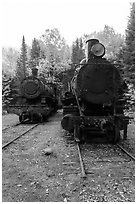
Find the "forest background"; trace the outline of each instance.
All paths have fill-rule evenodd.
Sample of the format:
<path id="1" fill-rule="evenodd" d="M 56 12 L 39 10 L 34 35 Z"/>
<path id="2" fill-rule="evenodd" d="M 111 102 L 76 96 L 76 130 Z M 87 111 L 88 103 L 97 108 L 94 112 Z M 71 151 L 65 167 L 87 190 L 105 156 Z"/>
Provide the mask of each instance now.
<path id="1" fill-rule="evenodd" d="M 2 106 L 3 114 L 5 113 L 9 105 L 12 104 L 19 94 L 20 81 L 31 74 L 31 69 L 35 67 L 38 68 L 39 77 L 44 79 L 48 82 L 54 82 L 58 84 L 58 88 L 60 93 L 67 89 L 67 85 L 72 77 L 75 70 L 75 65 L 80 63 L 80 62 L 85 56 L 85 41 L 89 38 L 97 38 L 106 48 L 106 53 L 105 57 L 111 62 L 116 64 L 128 86 L 127 92 L 128 98 L 129 110 L 133 112 L 134 110 L 135 96 L 134 98 L 135 84 L 135 3 L 131 3 L 130 14 L 125 32 L 125 36 L 118 33 L 116 33 L 114 29 L 108 25 L 105 25 L 103 30 L 98 32 L 94 32 L 90 34 L 85 34 L 79 38 L 76 39 L 71 46 L 67 44 L 63 36 L 60 35 L 60 31 L 56 28 L 52 29 L 46 29 L 44 34 L 41 35 L 39 39 L 34 38 L 31 46 L 28 46 L 25 41 L 25 36 L 22 36 L 22 39 L 20 51 L 14 48 L 10 47 L 9 48 L 3 47 L 2 50 Z"/>

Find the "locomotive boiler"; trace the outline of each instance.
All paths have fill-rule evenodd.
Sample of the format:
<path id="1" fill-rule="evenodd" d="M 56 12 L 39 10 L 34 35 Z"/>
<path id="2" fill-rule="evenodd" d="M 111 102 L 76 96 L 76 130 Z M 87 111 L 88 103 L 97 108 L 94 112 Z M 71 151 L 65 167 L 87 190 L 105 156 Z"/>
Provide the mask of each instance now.
<path id="1" fill-rule="evenodd" d="M 12 109 L 14 109 L 14 113 L 15 113 L 20 116 L 19 117 L 20 122 L 24 122 L 26 121 L 30 123 L 37 122 L 42 122 L 47 119 L 49 115 L 57 110 L 58 104 L 57 92 L 57 88 L 56 84 L 52 83 L 46 83 L 46 80 L 43 80 L 38 77 L 38 69 L 33 67 L 32 71 L 32 75 L 27 77 L 26 78 L 22 80 L 20 87 L 20 94 L 18 98 L 16 105 L 12 105 Z"/>
<path id="2" fill-rule="evenodd" d="M 81 141 L 85 140 L 87 133 L 90 137 L 105 136 L 109 142 L 110 141 L 117 142 L 120 138 L 120 130 L 124 130 L 124 138 L 128 137 L 127 136 L 127 130 L 128 118 L 124 114 L 125 99 L 123 97 L 123 93 L 124 81 L 123 81 L 119 71 L 114 64 L 111 63 L 103 57 L 105 54 L 105 49 L 104 45 L 100 43 L 98 39 L 90 39 L 86 42 L 87 48 L 86 58 L 82 60 L 75 72 L 74 76 L 71 81 L 70 86 L 70 90 L 66 92 L 64 97 L 62 101 L 63 105 L 63 118 L 61 122 L 62 128 L 70 132 L 74 131 L 74 136 L 76 141 Z"/>

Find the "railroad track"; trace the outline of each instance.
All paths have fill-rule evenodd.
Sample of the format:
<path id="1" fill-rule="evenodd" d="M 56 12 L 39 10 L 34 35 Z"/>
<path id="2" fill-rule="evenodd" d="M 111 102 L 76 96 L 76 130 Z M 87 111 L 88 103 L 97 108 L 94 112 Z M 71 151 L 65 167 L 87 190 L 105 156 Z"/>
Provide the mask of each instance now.
<path id="1" fill-rule="evenodd" d="M 15 141 L 21 137 L 25 135 L 33 129 L 39 125 L 39 123 L 34 125 L 33 126 L 21 134 L 15 137 L 9 141 L 5 143 L 2 147 L 2 149 L 4 149 L 14 142 Z M 21 124 L 22 123 L 18 123 L 18 124 L 11 126 L 9 128 L 14 127 L 15 127 Z M 7 129 L 8 129 L 8 128 L 7 128 Z"/>
<path id="2" fill-rule="evenodd" d="M 81 149 L 82 149 L 80 144 L 78 143 L 77 142 L 77 147 L 79 158 L 81 170 L 82 177 L 85 178 L 86 178 L 88 174 L 92 174 L 94 172 L 90 170 L 90 166 L 88 171 L 86 168 L 86 166 L 84 160 L 85 160 L 82 155 Z M 99 160 L 92 160 L 92 149 L 92 147 L 90 151 L 89 149 L 89 155 L 91 152 L 91 160 L 93 161 L 90 161 L 91 164 L 93 163 L 100 163 L 102 162 L 104 166 L 109 162 L 114 164 L 115 163 L 119 163 L 124 162 L 122 163 L 128 162 L 130 161 L 126 159 L 126 160 L 123 159 L 123 162 L 121 158 L 123 158 L 123 155 L 120 154 L 120 156 L 117 155 L 116 158 L 117 156 L 117 160 L 113 160 L 113 158 L 107 156 L 108 158 L 108 160 L 99 159 Z M 123 153 L 124 152 L 125 156 L 126 154 L 130 160 L 135 161 L 135 157 L 132 155 L 125 149 L 120 145 L 118 144 L 114 145 L 111 145 L 111 149 L 112 151 L 114 147 L 115 148 L 115 152 L 118 151 L 118 148 L 120 151 L 121 149 Z M 88 158 L 86 164 L 87 162 L 88 164 L 89 160 Z M 84 148 L 83 147 L 83 152 L 84 152 Z M 91 147 L 93 145 L 92 143 Z M 82 146 L 84 147 L 85 145 Z M 103 147 L 102 150 L 103 152 Z M 101 157 L 103 157 L 102 155 Z M 93 166 L 91 165 L 92 166 L 93 169 Z M 116 149 L 117 147 L 117 150 Z"/>
<path id="3" fill-rule="evenodd" d="M 135 157 L 131 154 L 119 144 L 115 145 L 111 144 L 93 144 L 84 144 L 76 143 L 71 136 L 66 136 L 66 143 L 68 143 L 68 149 L 70 153 L 68 158 L 65 160 L 68 161 L 64 163 L 66 172 L 67 172 L 67 166 L 68 168 L 68 172 L 73 172 L 77 174 L 79 174 L 80 173 L 83 178 L 86 178 L 89 174 L 95 176 L 98 170 L 99 174 L 97 175 L 101 175 L 104 167 L 106 172 L 109 170 L 113 172 L 117 166 L 120 172 L 120 167 L 123 172 L 122 168 L 130 168 L 134 165 Z M 127 167 L 121 167 L 125 165 Z M 72 168 L 69 167 L 71 166 Z"/>
<path id="4" fill-rule="evenodd" d="M 117 144 L 117 148 L 118 147 L 127 155 L 134 161 L 135 161 L 135 157 L 129 153 L 126 149 L 124 149 L 121 145 Z"/>
<path id="5" fill-rule="evenodd" d="M 20 125 L 24 123 L 21 122 L 19 122 L 10 126 L 8 126 L 2 129 L 2 133 L 3 132 L 13 127 L 19 126 Z M 27 119 L 25 120 L 23 121 L 26 122 L 29 120 Z"/>
<path id="6" fill-rule="evenodd" d="M 15 127 L 21 124 L 20 122 L 15 124 L 14 125 L 3 128 L 2 131 L 3 132 L 13 127 Z"/>

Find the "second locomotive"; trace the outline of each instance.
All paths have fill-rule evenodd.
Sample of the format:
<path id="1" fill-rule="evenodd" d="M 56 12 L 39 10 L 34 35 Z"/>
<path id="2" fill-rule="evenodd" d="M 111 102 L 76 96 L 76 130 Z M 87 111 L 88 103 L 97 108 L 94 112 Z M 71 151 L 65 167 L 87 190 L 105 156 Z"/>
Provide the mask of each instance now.
<path id="1" fill-rule="evenodd" d="M 46 120 L 48 116 L 57 111 L 58 106 L 57 87 L 55 83 L 47 83 L 46 79 L 41 80 L 38 76 L 38 69 L 33 67 L 32 71 L 32 75 L 27 77 L 23 79 L 20 85 L 20 91 L 19 96 L 17 100 L 17 103 L 9 107 L 12 109 L 14 113 L 15 113 L 20 116 L 19 117 L 20 122 L 27 122 L 31 123 L 38 122 L 42 122 Z"/>

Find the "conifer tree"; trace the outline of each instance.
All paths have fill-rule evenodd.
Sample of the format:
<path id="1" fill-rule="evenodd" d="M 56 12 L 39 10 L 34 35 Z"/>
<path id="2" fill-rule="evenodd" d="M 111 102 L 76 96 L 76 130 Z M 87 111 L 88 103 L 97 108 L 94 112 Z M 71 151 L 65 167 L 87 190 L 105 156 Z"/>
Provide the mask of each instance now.
<path id="1" fill-rule="evenodd" d="M 27 51 L 27 47 L 25 42 L 25 38 L 23 35 L 22 44 L 20 55 L 17 61 L 17 63 L 16 76 L 17 76 L 19 80 L 21 80 L 27 76 L 28 75 L 28 71 L 27 70 L 28 66 Z"/>
<path id="2" fill-rule="evenodd" d="M 30 63 L 30 68 L 36 67 L 39 66 L 39 62 L 41 57 L 41 51 L 39 43 L 39 41 L 34 38 L 34 40 L 32 42 L 32 46 L 30 54 L 30 60 L 29 65 Z"/>
<path id="3" fill-rule="evenodd" d="M 75 42 L 73 43 L 72 48 L 72 58 L 71 56 L 72 63 L 77 64 L 79 64 L 81 60 L 85 57 L 85 53 L 84 52 L 82 38 L 77 38 Z"/>
<path id="4" fill-rule="evenodd" d="M 125 65 L 125 72 L 126 76 L 128 79 L 128 81 L 134 85 L 135 81 L 135 3 L 132 3 L 131 5 L 130 16 L 128 22 L 126 33 L 125 43 L 125 47 L 123 49 L 123 61 Z"/>

